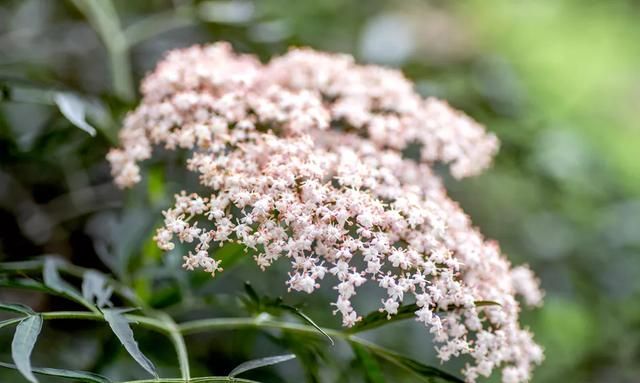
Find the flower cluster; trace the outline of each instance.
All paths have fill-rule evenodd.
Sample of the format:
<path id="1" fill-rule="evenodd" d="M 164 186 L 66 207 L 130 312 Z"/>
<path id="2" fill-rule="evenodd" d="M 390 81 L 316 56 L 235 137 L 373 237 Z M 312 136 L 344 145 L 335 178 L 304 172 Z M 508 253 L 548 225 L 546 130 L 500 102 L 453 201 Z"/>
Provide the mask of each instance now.
<path id="1" fill-rule="evenodd" d="M 108 156 L 116 183 L 125 188 L 140 181 L 139 162 L 152 156 L 153 145 L 190 150 L 187 168 L 197 174 L 208 195 L 180 193 L 173 207 L 164 212 L 165 222 L 154 238 L 163 250 L 173 250 L 176 241 L 191 245 L 183 267 L 191 270 L 202 268 L 213 275 L 222 269 L 209 250 L 231 240 L 250 248 L 259 267 L 263 269 L 284 256 L 292 265 L 286 285 L 292 290 L 312 293 L 326 277 L 335 280 L 336 300 L 332 305 L 346 327 L 355 325 L 361 318 L 352 301 L 361 285 L 374 282 L 385 292 L 380 309 L 392 317 L 403 302 L 417 302 L 416 319 L 426 325 L 436 340 L 439 358 L 444 361 L 456 356 L 469 355 L 472 361 L 462 371 L 469 383 L 502 367 L 503 383 L 528 382 L 533 366 L 542 361 L 542 350 L 519 324 L 519 294 L 527 305 L 540 305 L 542 297 L 536 278 L 526 266 L 512 267 L 495 242 L 486 240 L 471 223 L 467 215 L 447 195 L 440 178 L 430 169 L 435 162 L 448 163 L 455 178 L 477 174 L 489 165 L 498 147 L 497 139 L 476 122 L 437 99 L 422 99 L 400 72 L 373 66 L 357 65 L 350 56 L 321 53 L 308 49 L 295 49 L 262 65 L 254 56 L 235 54 L 227 43 L 172 51 L 142 83 L 143 103 L 127 117 L 120 135 L 121 149 L 113 149 Z M 410 145 L 421 148 L 419 156 L 408 155 Z M 477 301 L 493 301 L 500 305 L 478 306 Z"/>

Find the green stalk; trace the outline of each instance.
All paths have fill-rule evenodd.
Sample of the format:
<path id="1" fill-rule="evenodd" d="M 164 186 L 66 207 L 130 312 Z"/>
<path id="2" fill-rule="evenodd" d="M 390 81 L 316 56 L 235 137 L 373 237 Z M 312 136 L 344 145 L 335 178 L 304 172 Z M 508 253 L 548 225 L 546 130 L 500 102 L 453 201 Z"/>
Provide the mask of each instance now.
<path id="1" fill-rule="evenodd" d="M 184 338 L 179 328 L 171 317 L 165 313 L 161 313 L 159 316 L 165 325 L 178 357 L 181 376 L 184 381 L 190 382 L 190 371 L 188 354 Z"/>
<path id="2" fill-rule="evenodd" d="M 100 313 L 81 311 L 60 311 L 56 312 L 45 312 L 40 314 L 44 320 L 76 319 L 83 320 L 104 321 L 103 315 Z M 169 334 L 170 330 L 163 322 L 153 318 L 137 315 L 126 314 L 125 317 L 133 323 L 160 333 Z"/>
<path id="3" fill-rule="evenodd" d="M 120 98 L 126 101 L 132 101 L 135 95 L 132 75 L 131 64 L 128 55 L 128 46 L 126 37 L 122 30 L 119 18 L 111 0 L 72 0 L 76 7 L 82 12 L 101 39 L 107 50 L 111 66 L 114 91 Z"/>
<path id="4" fill-rule="evenodd" d="M 150 15 L 135 22 L 124 29 L 123 32 L 129 48 L 156 35 L 167 32 L 174 29 L 191 25 L 196 22 L 195 10 L 190 6 L 181 6 L 176 8 Z"/>
<path id="5" fill-rule="evenodd" d="M 212 376 L 208 377 L 195 378 L 187 381 L 181 378 L 168 378 L 140 380 L 123 382 L 121 383 L 199 383 L 222 382 L 247 383 L 260 383 L 255 381 L 251 380 L 234 377 L 222 376 Z"/>
<path id="6" fill-rule="evenodd" d="M 215 318 L 189 321 L 181 324 L 175 324 L 172 320 L 168 323 L 166 317 L 161 320 L 137 315 L 125 314 L 125 317 L 133 323 L 169 336 L 173 343 L 179 358 L 182 378 L 177 379 L 144 380 L 123 383 L 194 383 L 217 382 L 251 382 L 249 381 L 226 377 L 211 377 L 190 379 L 189 374 L 188 357 L 183 335 L 214 330 L 251 328 L 264 329 L 278 329 L 284 331 L 323 336 L 315 327 L 302 324 L 277 321 L 259 318 Z M 416 372 L 400 354 L 377 345 L 355 335 L 331 329 L 321 328 L 325 333 L 331 336 L 342 339 L 348 343 L 357 344 L 367 349 L 376 355 L 410 372 Z M 42 313 L 42 318 L 46 320 L 59 319 L 78 319 L 102 321 L 102 316 L 91 312 L 66 311 L 62 312 L 54 312 Z M 440 376 L 456 382 L 461 380 L 447 373 L 439 372 Z"/>
<path id="7" fill-rule="evenodd" d="M 17 273 L 42 272 L 44 263 L 43 258 L 34 260 L 0 263 L 0 273 L 8 273 L 6 272 Z M 119 296 L 129 302 L 132 306 L 141 308 L 143 311 L 148 309 L 147 304 L 133 293 L 130 288 L 119 281 L 111 277 L 107 274 L 103 274 L 105 278 Z M 58 270 L 63 273 L 82 279 L 84 275 L 89 269 L 61 260 L 57 262 Z"/>

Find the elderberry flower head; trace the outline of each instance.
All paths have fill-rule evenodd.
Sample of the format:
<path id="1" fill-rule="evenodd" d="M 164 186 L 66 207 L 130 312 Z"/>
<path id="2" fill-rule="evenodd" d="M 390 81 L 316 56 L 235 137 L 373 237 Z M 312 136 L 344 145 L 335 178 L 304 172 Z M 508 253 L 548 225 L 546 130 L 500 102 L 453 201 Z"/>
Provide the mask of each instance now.
<path id="1" fill-rule="evenodd" d="M 439 358 L 444 361 L 464 354 L 471 357 L 463 372 L 468 383 L 502 368 L 503 383 L 530 381 L 532 367 L 542 361 L 542 349 L 533 341 L 531 333 L 519 325 L 520 295 L 525 305 L 541 305 L 542 295 L 533 272 L 525 266 L 512 267 L 495 242 L 485 239 L 457 204 L 447 194 L 440 178 L 431 170 L 434 163 L 446 163 L 455 178 L 476 175 L 489 166 L 499 141 L 475 121 L 438 99 L 420 97 L 400 72 L 375 66 L 358 66 L 350 56 L 295 49 L 262 65 L 254 56 L 235 54 L 228 43 L 220 43 L 172 51 L 142 83 L 143 102 L 127 116 L 120 134 L 121 147 L 108 154 L 116 184 L 127 188 L 141 180 L 139 162 L 151 158 L 154 145 L 169 149 L 184 148 L 191 153 L 185 167 L 198 174 L 207 195 L 183 192 L 175 197 L 175 205 L 164 212 L 164 224 L 154 237 L 160 248 L 171 251 L 177 241 L 193 248 L 183 260 L 187 270 L 201 268 L 213 275 L 221 270 L 219 261 L 210 256 L 210 248 L 232 241 L 251 249 L 257 264 L 263 270 L 283 257 L 292 264 L 287 283 L 289 290 L 313 293 L 325 278 L 331 279 L 338 298 L 332 304 L 345 326 L 352 326 L 362 319 L 353 304 L 358 288 L 367 283 L 377 284 L 384 293 L 380 310 L 393 317 L 403 302 L 416 301 L 416 318 L 433 334 Z M 421 148 L 417 159 L 404 155 L 411 144 Z M 479 306 L 478 301 L 493 301 L 500 305 Z"/>

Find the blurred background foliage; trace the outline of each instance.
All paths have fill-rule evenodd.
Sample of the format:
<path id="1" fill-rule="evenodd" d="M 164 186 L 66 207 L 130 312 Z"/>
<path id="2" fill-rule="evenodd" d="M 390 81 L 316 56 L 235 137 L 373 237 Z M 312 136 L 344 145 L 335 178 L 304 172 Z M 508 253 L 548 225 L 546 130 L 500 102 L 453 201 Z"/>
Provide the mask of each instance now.
<path id="1" fill-rule="evenodd" d="M 111 272 L 130 285 L 151 306 L 164 308 L 178 318 L 246 315 L 238 301 L 244 281 L 250 279 L 258 291 L 274 296 L 284 294 L 285 264 L 260 274 L 251 260 L 241 257 L 241 249 L 225 248 L 225 272 L 211 280 L 205 273 L 182 272 L 180 248 L 163 255 L 150 239 L 175 191 L 198 189 L 193 175 L 180 171 L 180 154 L 167 155 L 166 161 L 149 162 L 145 182 L 125 194 L 113 187 L 104 156 L 114 142 L 123 115 L 136 104 L 137 84 L 168 49 L 221 40 L 231 41 L 237 50 L 255 53 L 265 60 L 293 45 L 354 54 L 359 61 L 400 67 L 422 94 L 444 98 L 485 124 L 500 137 L 503 145 L 492 169 L 480 177 L 459 182 L 447 180 L 450 190 L 488 237 L 496 238 L 514 263 L 528 262 L 540 277 L 547 294 L 545 307 L 523 315 L 546 350 L 546 363 L 536 371 L 534 382 L 640 382 L 640 61 L 640 2 L 628 0 L 588 1 L 569 0 L 369 1 L 326 0 L 304 1 L 266 0 L 249 1 L 1 0 L 0 7 L 0 261 L 17 261 L 54 253 L 76 264 Z M 245 330 L 221 332 L 187 338 L 195 374 L 225 374 L 243 360 L 290 351 L 297 352 L 299 360 L 247 375 L 265 381 L 363 381 L 353 367 L 358 363 L 348 348 L 272 333 Z M 48 324 L 34 354 L 34 365 L 92 370 L 121 380 L 145 376 L 100 324 L 56 322 Z M 367 333 L 369 338 L 427 363 L 436 363 L 427 332 L 410 320 Z M 288 304 L 303 304 L 304 311 L 323 326 L 338 327 L 328 305 L 334 291 L 325 288 L 321 296 L 284 295 Z M 142 330 L 136 333 L 142 347 L 164 373 L 175 375 L 177 366 L 169 343 Z M 39 310 L 68 308 L 69 304 L 52 297 L 2 288 L 0 301 L 22 301 Z M 59 94 L 70 97 L 98 130 L 95 138 L 74 127 L 62 114 Z M 0 359 L 9 360 L 10 331 L 0 332 Z M 412 381 L 406 375 L 385 366 L 389 381 Z M 20 377 L 8 370 L 0 370 L 0 381 L 19 381 Z M 362 307 L 373 309 L 379 300 L 363 296 Z M 443 368 L 456 372 L 455 362 Z"/>

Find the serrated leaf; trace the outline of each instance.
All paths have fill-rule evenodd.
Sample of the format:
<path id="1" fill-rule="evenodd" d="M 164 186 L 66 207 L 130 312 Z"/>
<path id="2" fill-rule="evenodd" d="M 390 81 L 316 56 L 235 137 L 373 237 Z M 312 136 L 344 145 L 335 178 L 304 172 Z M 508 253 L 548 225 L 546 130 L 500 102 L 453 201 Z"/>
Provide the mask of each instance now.
<path id="1" fill-rule="evenodd" d="M 60 111 L 72 124 L 88 133 L 92 136 L 96 136 L 96 129 L 86 121 L 86 110 L 87 106 L 83 100 L 75 94 L 66 92 L 57 92 L 54 96 L 54 101 Z"/>
<path id="2" fill-rule="evenodd" d="M 126 350 L 140 366 L 156 378 L 158 377 L 155 366 L 140 350 L 137 342 L 135 341 L 133 333 L 128 321 L 122 314 L 124 310 L 120 309 L 102 309 L 104 318 L 108 323 L 114 333 Z"/>
<path id="3" fill-rule="evenodd" d="M 283 355 L 268 357 L 252 360 L 242 363 L 236 367 L 229 373 L 229 377 L 234 377 L 238 375 L 247 371 L 280 363 L 296 358 L 295 354 L 287 354 Z"/>
<path id="4" fill-rule="evenodd" d="M 421 308 L 415 303 L 413 304 L 403 305 L 398 308 L 397 313 L 388 318 L 387 312 L 382 311 L 374 311 L 368 314 L 359 322 L 347 331 L 351 333 L 355 333 L 367 330 L 370 330 L 392 322 L 403 320 L 411 318 L 415 318 L 415 312 Z M 499 303 L 491 301 L 475 301 L 475 307 L 481 307 L 495 305 L 499 305 Z M 437 312 L 445 312 L 458 309 L 457 306 L 443 310 L 434 310 Z"/>
<path id="5" fill-rule="evenodd" d="M 352 343 L 351 345 L 355 355 L 362 368 L 361 369 L 365 376 L 367 383 L 384 383 L 385 379 L 382 371 L 377 361 L 373 355 L 364 347 L 356 343 Z"/>
<path id="6" fill-rule="evenodd" d="M 103 274 L 93 270 L 84 272 L 82 286 L 82 294 L 85 300 L 95 303 L 98 307 L 111 306 L 110 298 L 113 292 L 113 287 L 108 285 L 107 280 Z"/>
<path id="7" fill-rule="evenodd" d="M 32 315 L 36 313 L 29 307 L 25 305 L 17 303 L 0 303 L 0 310 L 14 312 L 28 315 Z"/>
<path id="8" fill-rule="evenodd" d="M 35 272 L 42 272 L 44 268 L 44 262 L 47 257 L 35 261 L 9 262 L 0 263 L 0 287 L 13 287 L 29 289 L 39 291 L 50 294 L 65 295 L 53 290 L 42 283 L 28 278 L 12 278 L 11 275 L 29 274 Z M 125 285 L 109 280 L 108 276 L 95 270 L 84 268 L 69 264 L 59 258 L 49 257 L 48 258 L 53 260 L 58 271 L 65 271 L 69 274 L 77 276 L 80 272 L 84 277 L 84 273 L 88 271 L 94 271 L 99 273 L 108 280 L 114 291 L 134 305 L 143 307 L 144 303 L 135 294 L 133 290 Z"/>
<path id="9" fill-rule="evenodd" d="M 82 371 L 48 368 L 43 368 L 33 367 L 32 370 L 33 373 L 69 379 L 73 379 L 77 382 L 100 383 L 112 383 L 108 378 L 101 375 L 83 371 Z M 0 362 L 0 367 L 13 369 L 17 369 L 17 366 L 9 363 Z"/>
<path id="10" fill-rule="evenodd" d="M 61 278 L 57 269 L 57 261 L 52 258 L 46 258 L 44 261 L 43 272 L 44 284 L 52 290 L 58 293 L 83 305 L 90 307 L 91 303 L 87 302 L 76 289 Z"/>
<path id="11" fill-rule="evenodd" d="M 38 381 L 32 373 L 30 357 L 42 327 L 42 318 L 38 315 L 31 315 L 20 322 L 16 328 L 11 346 L 12 357 L 18 371 L 28 380 L 33 383 L 37 383 Z"/>

